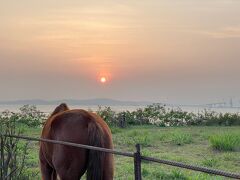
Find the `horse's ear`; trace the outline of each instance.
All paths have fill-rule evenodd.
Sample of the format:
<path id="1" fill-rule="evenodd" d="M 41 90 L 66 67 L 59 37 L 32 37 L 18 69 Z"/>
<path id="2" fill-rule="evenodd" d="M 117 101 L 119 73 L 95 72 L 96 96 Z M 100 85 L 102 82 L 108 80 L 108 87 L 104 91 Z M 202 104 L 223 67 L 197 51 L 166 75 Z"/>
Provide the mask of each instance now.
<path id="1" fill-rule="evenodd" d="M 63 103 L 61 104 L 55 108 L 55 109 L 51 115 L 52 116 L 56 114 L 64 111 L 69 110 L 69 109 L 66 103 Z"/>

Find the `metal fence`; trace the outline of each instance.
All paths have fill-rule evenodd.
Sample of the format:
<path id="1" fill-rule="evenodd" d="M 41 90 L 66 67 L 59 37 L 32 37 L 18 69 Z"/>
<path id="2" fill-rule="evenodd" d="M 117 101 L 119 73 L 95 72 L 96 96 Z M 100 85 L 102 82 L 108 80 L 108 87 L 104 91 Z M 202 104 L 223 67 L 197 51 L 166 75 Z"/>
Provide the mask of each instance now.
<path id="1" fill-rule="evenodd" d="M 30 141 L 38 141 L 56 144 L 64 145 L 78 148 L 82 148 L 86 149 L 99 151 L 107 153 L 110 153 L 123 156 L 134 158 L 134 170 L 135 180 L 140 180 L 142 179 L 141 170 L 141 161 L 143 160 L 173 166 L 187 169 L 206 173 L 216 175 L 222 176 L 235 179 L 240 179 L 240 174 L 228 172 L 223 171 L 194 165 L 190 165 L 178 162 L 167 160 L 158 159 L 150 157 L 142 156 L 141 153 L 140 145 L 138 143 L 136 146 L 136 151 L 134 152 L 123 152 L 116 150 L 109 149 L 98 147 L 85 145 L 62 141 L 50 140 L 51 139 L 36 138 L 24 136 L 10 135 L 4 135 L 2 136 L 8 137 L 22 139 Z"/>

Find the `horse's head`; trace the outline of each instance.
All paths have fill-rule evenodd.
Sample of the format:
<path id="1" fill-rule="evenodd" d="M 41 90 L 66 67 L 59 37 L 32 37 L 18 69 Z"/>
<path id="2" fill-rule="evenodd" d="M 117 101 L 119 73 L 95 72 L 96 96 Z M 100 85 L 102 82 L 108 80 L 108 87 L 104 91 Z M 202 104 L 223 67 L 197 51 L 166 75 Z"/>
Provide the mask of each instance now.
<path id="1" fill-rule="evenodd" d="M 55 108 L 55 109 L 51 115 L 52 116 L 58 113 L 69 110 L 69 109 L 66 103 L 63 103 L 61 104 Z"/>

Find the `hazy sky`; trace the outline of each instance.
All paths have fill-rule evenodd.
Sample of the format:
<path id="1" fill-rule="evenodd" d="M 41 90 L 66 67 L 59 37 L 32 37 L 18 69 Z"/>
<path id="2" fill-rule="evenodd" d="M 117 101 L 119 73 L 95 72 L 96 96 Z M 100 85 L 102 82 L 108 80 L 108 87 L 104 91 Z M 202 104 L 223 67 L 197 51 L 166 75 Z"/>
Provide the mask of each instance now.
<path id="1" fill-rule="evenodd" d="M 33 99 L 31 98 L 54 99 L 75 98 L 80 99 L 104 97 L 125 100 L 144 100 L 184 104 L 197 104 L 227 100 L 231 97 L 240 100 L 240 0 L 234 0 L 118 0 L 107 1 L 91 0 L 87 1 L 73 0 L 43 0 L 39 1 L 27 0 L 0 0 L 0 100 Z M 108 82 L 102 85 L 98 79 L 102 76 L 106 76 Z"/>

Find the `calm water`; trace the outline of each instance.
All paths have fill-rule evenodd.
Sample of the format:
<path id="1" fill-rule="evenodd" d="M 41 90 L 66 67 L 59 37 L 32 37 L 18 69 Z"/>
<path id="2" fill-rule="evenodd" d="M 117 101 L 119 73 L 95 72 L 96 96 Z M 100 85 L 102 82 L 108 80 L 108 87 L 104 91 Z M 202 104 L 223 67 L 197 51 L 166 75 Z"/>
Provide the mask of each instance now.
<path id="1" fill-rule="evenodd" d="M 126 110 L 133 111 L 139 108 L 143 108 L 145 106 L 111 106 L 111 109 L 118 112 Z M 9 110 L 13 112 L 18 112 L 20 107 L 22 107 L 22 105 L 0 105 L 0 112 L 4 111 L 5 110 Z M 37 109 L 43 112 L 49 113 L 53 111 L 56 107 L 58 105 L 37 105 Z M 82 109 L 95 111 L 98 110 L 98 106 L 89 106 L 73 105 L 69 105 L 70 109 Z M 103 105 L 102 107 L 104 107 Z"/>
<path id="2" fill-rule="evenodd" d="M 133 111 L 139 108 L 144 108 L 144 106 L 111 106 L 111 109 L 118 112 L 126 110 L 131 111 Z M 240 113 L 240 108 L 208 108 L 208 110 L 213 110 L 217 112 L 221 112 L 224 113 L 228 112 L 233 113 Z M 0 112 L 4 111 L 5 110 L 9 110 L 14 112 L 18 112 L 20 107 L 23 105 L 0 105 Z M 48 113 L 52 112 L 57 105 L 37 105 L 37 107 L 40 111 Z M 202 111 L 207 108 L 199 107 L 191 107 L 183 106 L 185 107 L 181 107 L 181 109 L 188 112 L 192 112 L 197 113 Z M 77 105 L 79 106 L 73 105 L 68 106 L 72 109 L 83 109 L 87 110 L 92 109 L 90 110 L 96 111 L 98 108 L 98 106 L 85 106 Z M 168 107 L 168 108 L 172 108 L 172 107 Z M 178 108 L 176 107 L 174 107 L 174 108 Z"/>

